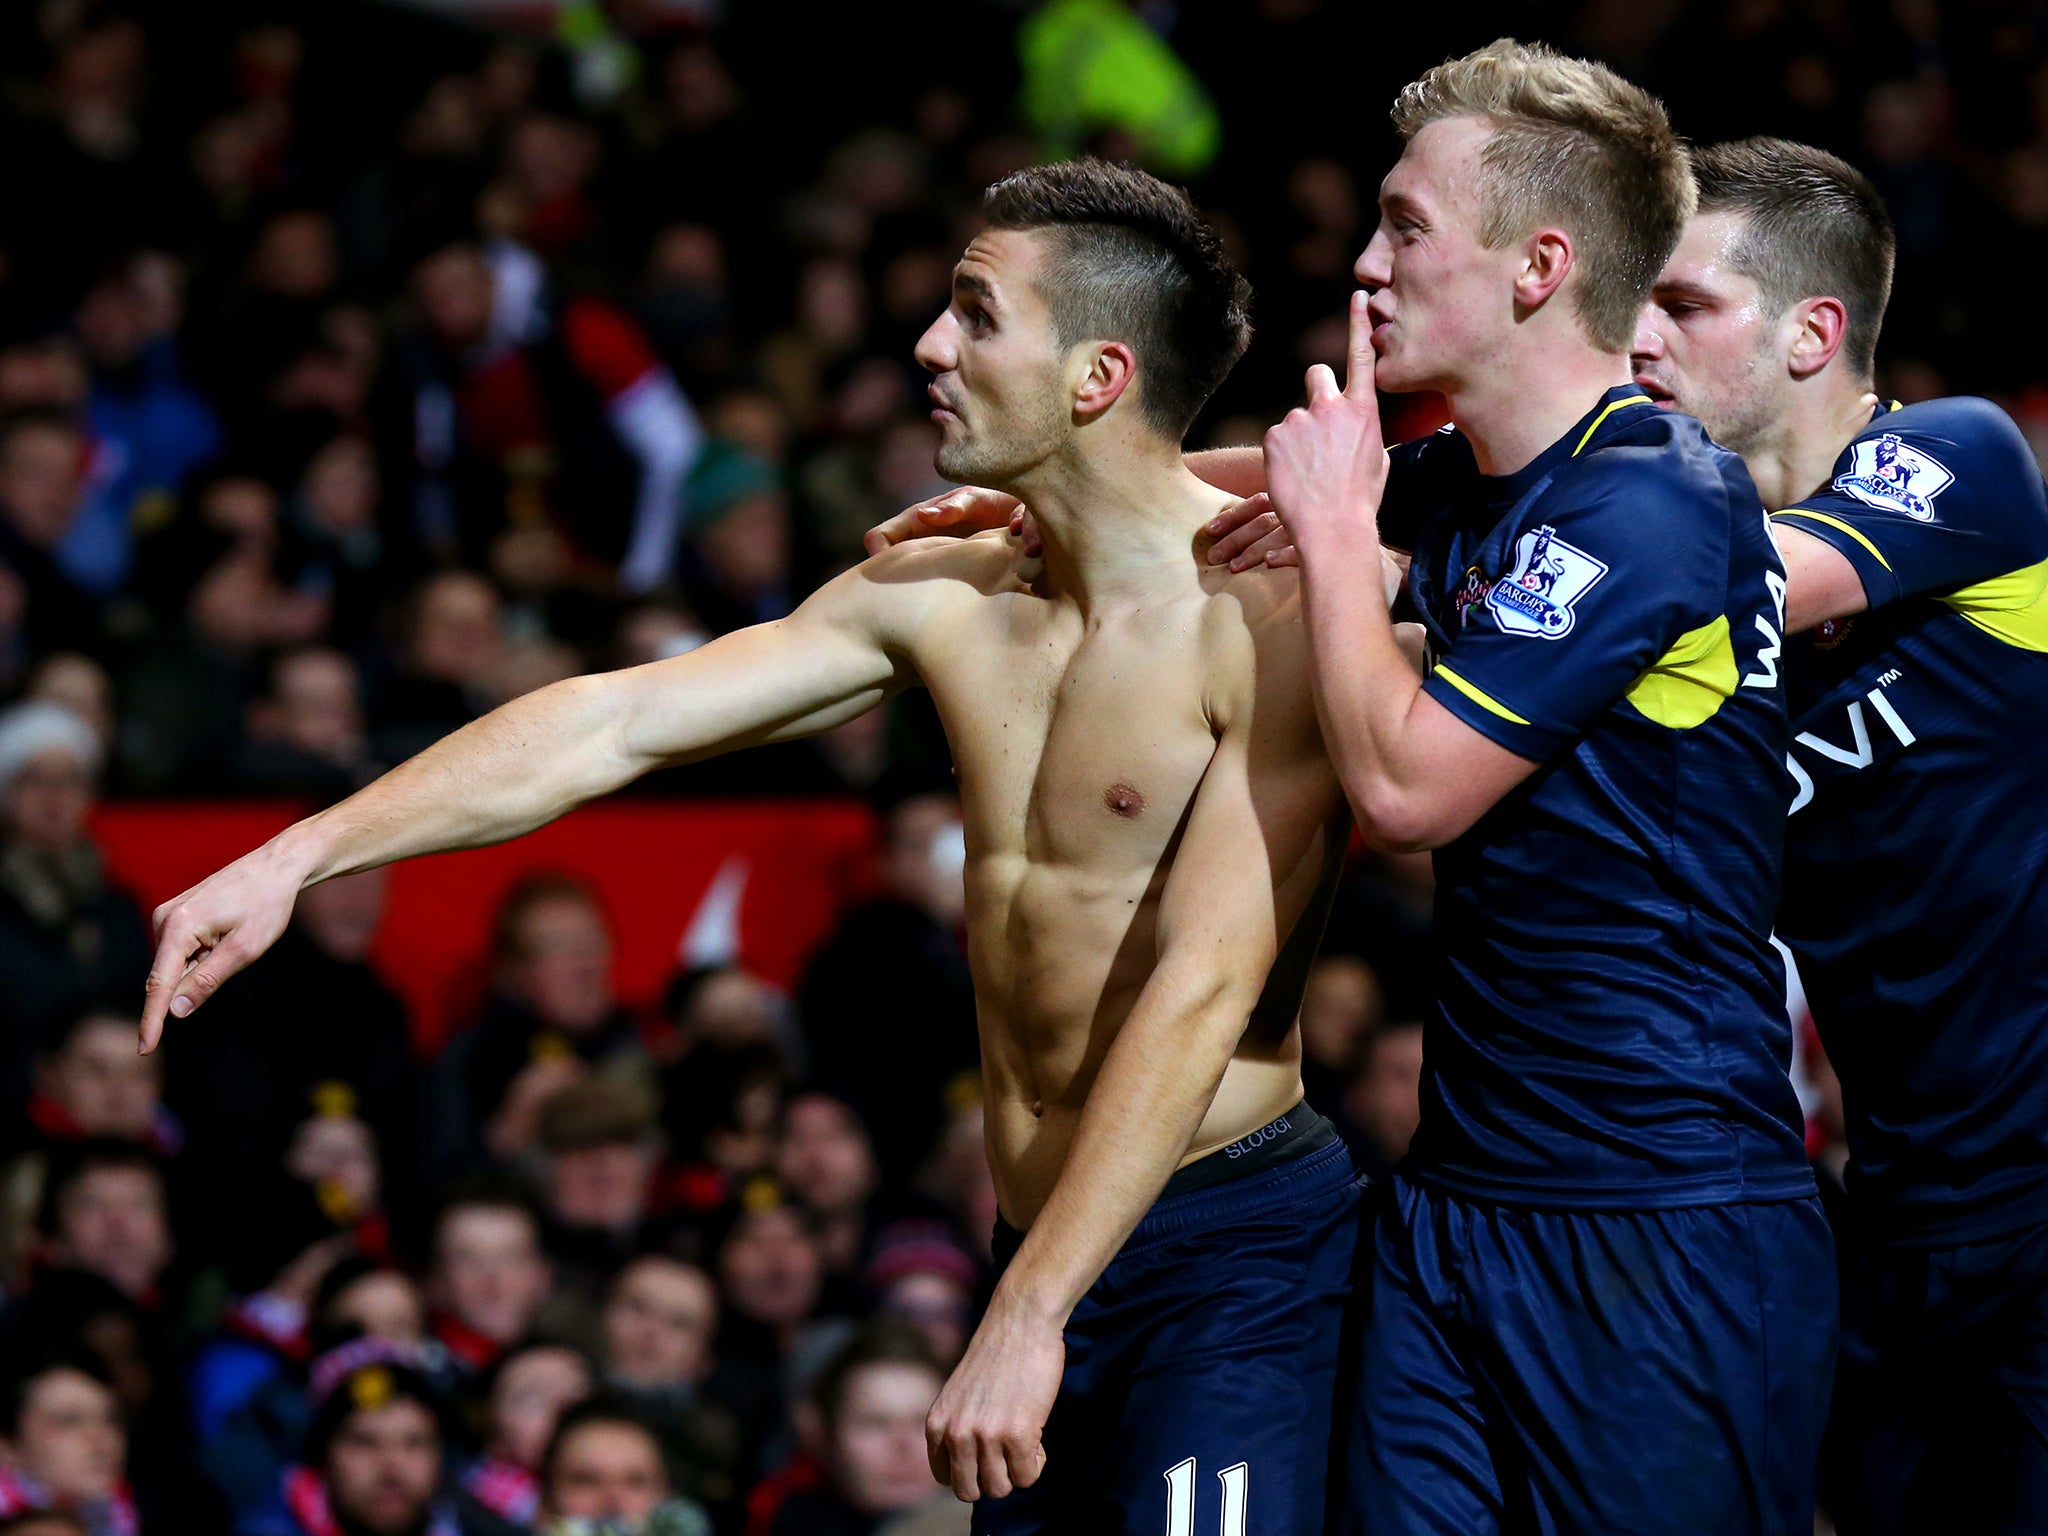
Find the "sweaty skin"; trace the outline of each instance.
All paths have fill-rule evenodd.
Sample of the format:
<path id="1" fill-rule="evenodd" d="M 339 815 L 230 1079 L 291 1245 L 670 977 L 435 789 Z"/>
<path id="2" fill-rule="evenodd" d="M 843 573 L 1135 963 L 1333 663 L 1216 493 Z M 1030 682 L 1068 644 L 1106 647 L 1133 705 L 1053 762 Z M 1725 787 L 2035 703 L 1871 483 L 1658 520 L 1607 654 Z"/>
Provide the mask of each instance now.
<path id="1" fill-rule="evenodd" d="M 985 472 L 1030 499 L 1038 516 L 1043 562 L 1003 536 L 907 542 L 835 578 L 786 619 L 733 633 L 681 657 L 541 688 L 486 716 L 163 906 L 141 1033 L 145 1049 L 281 935 L 304 885 L 416 855 L 507 840 L 658 767 L 829 730 L 920 682 L 932 692 L 953 748 L 966 820 L 967 922 L 985 1068 L 988 1152 L 1004 1217 L 1027 1233 L 926 1427 L 935 1471 L 968 1500 L 1031 1484 L 1045 1460 L 1039 1436 L 1062 1375 L 1062 1326 L 1180 1164 L 1240 1138 L 1292 1107 L 1301 1093 L 1294 1004 L 1318 924 L 1301 922 L 1341 848 L 1341 791 L 1321 745 L 1296 572 L 1230 573 L 1206 560 L 1203 529 L 1222 499 L 1180 463 L 1177 441 L 1133 407 L 1137 354 L 1122 340 L 1059 341 L 1038 281 L 1046 249 L 1028 230 L 978 235 L 956 271 L 954 301 L 918 343 L 943 437 L 937 467 Z M 1296 928 L 1300 941 L 1262 1004 L 1268 976 Z"/>
<path id="2" fill-rule="evenodd" d="M 1159 961 L 1162 896 L 1204 778 L 1233 803 L 1223 814 L 1270 823 L 1276 835 L 1255 866 L 1223 877 L 1256 888 L 1274 941 L 1292 929 L 1318 885 L 1339 793 L 1319 748 L 1293 583 L 1221 581 L 1194 554 L 1189 551 L 1148 602 L 1086 624 L 1075 606 L 1036 593 L 1008 540 L 932 541 L 905 549 L 905 565 L 951 576 L 915 649 L 915 666 L 933 693 L 954 752 L 967 827 L 967 926 L 979 1016 L 991 1165 L 1004 1217 L 1021 1229 L 1035 1220 L 1062 1166 L 1102 1060 Z M 1286 1003 L 1244 1031 L 1183 1163 L 1230 1143 L 1286 1111 L 1300 1096 L 1298 1039 Z M 1260 745 L 1251 753 L 1220 741 L 1226 721 L 1245 722 L 1256 691 Z M 1236 980 L 1250 1012 L 1264 968 Z"/>

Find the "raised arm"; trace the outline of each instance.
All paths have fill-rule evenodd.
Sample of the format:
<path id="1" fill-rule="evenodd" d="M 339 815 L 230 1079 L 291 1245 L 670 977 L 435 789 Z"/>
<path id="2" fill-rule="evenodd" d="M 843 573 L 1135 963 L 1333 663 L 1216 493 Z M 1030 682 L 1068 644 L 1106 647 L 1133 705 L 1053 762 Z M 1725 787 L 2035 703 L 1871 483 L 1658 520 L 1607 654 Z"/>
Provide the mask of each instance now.
<path id="1" fill-rule="evenodd" d="M 1316 733 L 1312 704 L 1303 691 L 1299 629 L 1289 615 L 1292 678 L 1261 691 L 1263 714 L 1248 705 L 1226 726 L 1194 801 L 1159 903 L 1157 963 L 1111 1046 L 1091 1087 L 1060 1176 L 1001 1280 L 965 1356 L 931 1411 L 926 1431 L 934 1472 L 964 1498 L 1004 1495 L 1035 1480 L 1044 1458 L 1039 1436 L 1060 1380 L 1063 1326 L 1077 1303 L 1114 1257 L 1188 1151 L 1240 1042 L 1279 947 L 1313 896 L 1328 856 L 1340 797 Z"/>
<path id="2" fill-rule="evenodd" d="M 919 604 L 914 582 L 881 580 L 865 565 L 829 583 L 786 619 L 735 633 L 681 656 L 622 671 L 572 678 L 518 698 L 450 735 L 342 802 L 304 820 L 155 911 L 156 957 L 146 984 L 141 1047 L 155 1049 L 167 1015 L 183 1018 L 282 934 L 300 889 L 323 880 L 415 856 L 491 844 L 517 837 L 660 766 L 821 731 L 868 710 L 909 680 L 897 641 Z"/>
<path id="3" fill-rule="evenodd" d="M 1298 548 L 1317 699 L 1325 738 L 1364 838 L 1379 848 L 1400 851 L 1438 847 L 1459 835 L 1533 771 L 1538 763 L 1489 739 L 1426 693 L 1395 633 L 1386 598 L 1387 557 L 1378 536 L 1377 516 L 1388 473 L 1373 382 L 1374 355 L 1363 292 L 1353 298 L 1348 379 L 1341 393 L 1329 368 L 1320 364 L 1309 371 L 1309 402 L 1268 433 L 1265 448 L 1275 507 Z"/>

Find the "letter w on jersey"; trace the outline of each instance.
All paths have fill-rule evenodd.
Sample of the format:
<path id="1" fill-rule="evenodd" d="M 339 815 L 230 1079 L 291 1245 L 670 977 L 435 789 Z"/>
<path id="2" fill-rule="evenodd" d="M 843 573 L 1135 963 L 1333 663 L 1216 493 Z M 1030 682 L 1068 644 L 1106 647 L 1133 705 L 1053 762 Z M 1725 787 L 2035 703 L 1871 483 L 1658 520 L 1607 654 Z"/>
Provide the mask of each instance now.
<path id="1" fill-rule="evenodd" d="M 1606 564 L 1556 537 L 1554 529 L 1547 525 L 1523 534 L 1517 542 L 1511 572 L 1493 584 L 1485 599 L 1502 631 L 1554 640 L 1567 636 L 1574 626 L 1573 604 L 1610 569 Z"/>

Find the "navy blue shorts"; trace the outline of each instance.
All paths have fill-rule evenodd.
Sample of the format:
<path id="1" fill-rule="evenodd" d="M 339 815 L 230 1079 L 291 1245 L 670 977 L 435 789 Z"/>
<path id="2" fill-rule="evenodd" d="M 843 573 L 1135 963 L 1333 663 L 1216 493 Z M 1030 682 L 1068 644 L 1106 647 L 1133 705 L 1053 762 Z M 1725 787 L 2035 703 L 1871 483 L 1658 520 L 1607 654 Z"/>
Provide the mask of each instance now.
<path id="1" fill-rule="evenodd" d="M 1837 1298 L 1833 1244 L 1816 1200 L 1664 1210 L 1566 1213 L 1480 1202 L 1397 1176 L 1377 1225 L 1353 1444 L 1347 1529 L 1383 1536 L 1573 1533 L 1577 1536 L 1812 1536 L 1816 1468 L 1833 1360 Z"/>
<path id="2" fill-rule="evenodd" d="M 1843 1536 L 1905 1536 L 1938 1531 L 1968 1532 L 1970 1536 L 2037 1536 L 2048 1531 L 2048 1229 L 2037 1227 L 2019 1235 L 1949 1247 L 1852 1249 L 1843 1256 L 1841 1351 L 1824 1467 L 1823 1500 Z"/>
<path id="3" fill-rule="evenodd" d="M 973 1506 L 976 1536 L 1315 1536 L 1324 1529 L 1331 1428 L 1351 1295 L 1361 1197 L 1346 1147 L 1337 1141 L 1304 1157 L 1215 1187 L 1160 1200 L 1077 1307 L 1065 1331 L 1066 1373 L 1043 1435 L 1047 1461 L 1035 1485 Z M 998 1261 L 1007 1262 L 1019 1237 L 999 1228 Z"/>

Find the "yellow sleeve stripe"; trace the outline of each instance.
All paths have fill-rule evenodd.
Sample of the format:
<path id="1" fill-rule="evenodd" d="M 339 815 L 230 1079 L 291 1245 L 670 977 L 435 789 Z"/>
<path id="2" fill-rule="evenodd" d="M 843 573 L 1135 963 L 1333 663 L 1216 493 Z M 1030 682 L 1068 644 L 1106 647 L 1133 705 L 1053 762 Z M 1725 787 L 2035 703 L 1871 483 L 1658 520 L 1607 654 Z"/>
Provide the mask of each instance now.
<path id="1" fill-rule="evenodd" d="M 1602 409 L 1589 426 L 1575 447 L 1572 456 L 1576 457 L 1587 445 L 1591 438 L 1608 416 L 1620 409 L 1638 403 L 1650 403 L 1650 396 L 1639 394 L 1612 402 Z"/>
<path id="2" fill-rule="evenodd" d="M 1491 713 L 1518 725 L 1529 726 L 1531 722 L 1510 710 L 1487 694 L 1440 663 L 1434 670 L 1436 676 L 1440 676 L 1455 689 Z"/>
<path id="3" fill-rule="evenodd" d="M 1891 571 L 1892 567 L 1875 545 L 1861 532 L 1847 522 L 1826 514 L 1808 509 L 1795 508 L 1777 511 L 1770 515 L 1775 518 L 1805 518 L 1830 526 L 1847 535 L 1866 550 L 1886 571 Z"/>
<path id="4" fill-rule="evenodd" d="M 1692 729 L 1711 719 L 1738 688 L 1738 667 L 1732 644 L 1729 622 L 1725 615 L 1683 635 L 1637 680 L 1626 696 L 1627 701 L 1647 718 L 1670 729 Z"/>
<path id="5" fill-rule="evenodd" d="M 2048 654 L 2048 560 L 1956 591 L 1940 599 L 1973 625 L 2012 647 Z"/>

